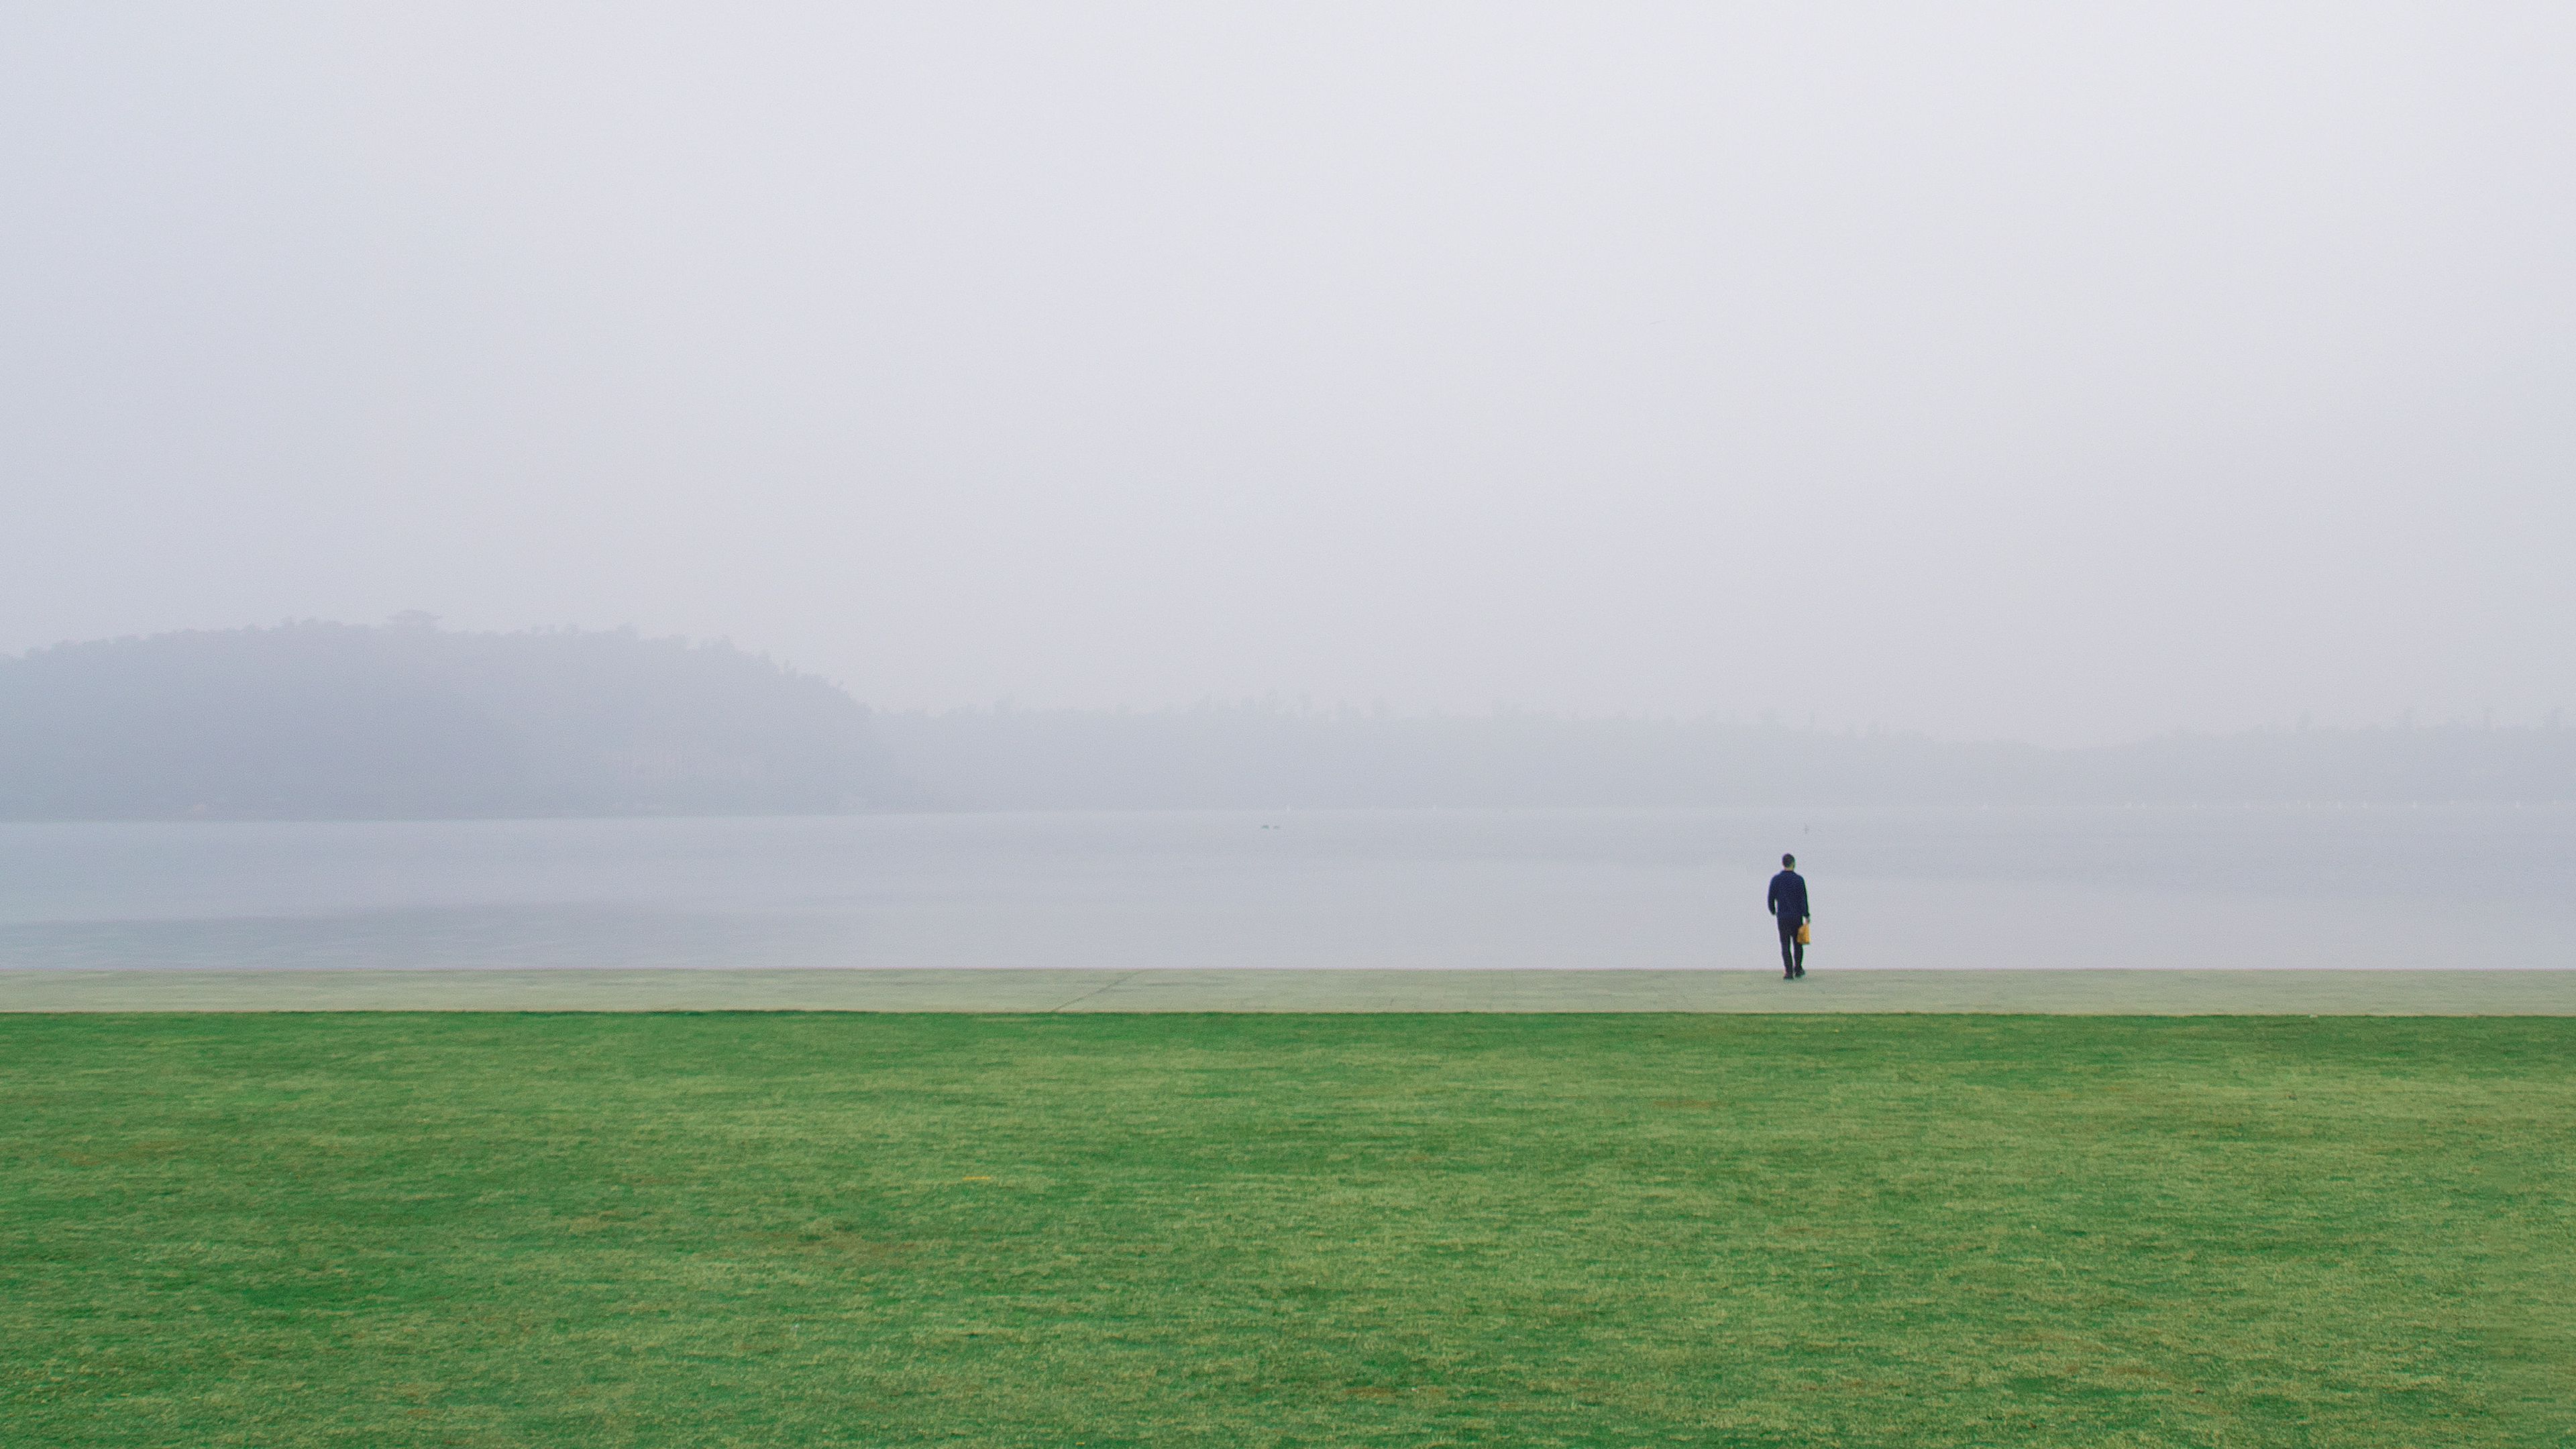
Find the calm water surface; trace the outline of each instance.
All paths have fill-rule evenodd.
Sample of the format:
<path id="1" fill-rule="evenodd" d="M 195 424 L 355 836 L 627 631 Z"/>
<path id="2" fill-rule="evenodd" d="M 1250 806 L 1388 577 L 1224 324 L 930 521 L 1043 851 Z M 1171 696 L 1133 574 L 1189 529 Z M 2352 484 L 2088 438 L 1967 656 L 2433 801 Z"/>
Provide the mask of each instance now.
<path id="1" fill-rule="evenodd" d="M 149 967 L 1759 967 L 1776 959 L 1761 893 L 1780 851 L 1798 852 L 1815 898 L 1814 967 L 2576 967 L 2576 810 L 2458 807 L 2406 809 L 1451 811 L 930 815 L 769 819 L 337 823 L 0 824 L 0 966 Z"/>

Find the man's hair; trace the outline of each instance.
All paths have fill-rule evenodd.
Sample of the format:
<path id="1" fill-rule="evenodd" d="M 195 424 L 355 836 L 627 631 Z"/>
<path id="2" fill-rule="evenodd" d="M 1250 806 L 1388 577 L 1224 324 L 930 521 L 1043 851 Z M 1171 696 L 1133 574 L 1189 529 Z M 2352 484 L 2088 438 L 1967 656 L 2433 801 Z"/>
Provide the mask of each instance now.
<path id="1" fill-rule="evenodd" d="M 1794 868 L 1796 863 L 1794 855 L 1790 854 L 1784 854 L 1781 858 L 1781 863 L 1784 868 Z"/>

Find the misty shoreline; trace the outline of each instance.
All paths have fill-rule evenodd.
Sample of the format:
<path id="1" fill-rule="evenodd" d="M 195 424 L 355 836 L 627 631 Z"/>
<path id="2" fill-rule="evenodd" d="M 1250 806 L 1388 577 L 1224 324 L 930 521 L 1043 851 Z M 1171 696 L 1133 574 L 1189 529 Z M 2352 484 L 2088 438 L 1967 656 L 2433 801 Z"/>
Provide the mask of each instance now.
<path id="1" fill-rule="evenodd" d="M 842 688 L 729 645 L 643 638 L 631 631 L 453 632 L 415 618 L 375 627 L 311 623 L 66 645 L 0 660 L 0 820 L 404 820 L 1136 810 L 1897 808 L 2536 805 L 2576 802 L 2576 734 L 2559 725 L 2270 730 L 2071 748 L 1701 720 L 1595 719 L 1512 711 L 1477 717 L 1292 709 L 1270 701 L 1144 711 L 1028 710 L 872 711 Z"/>

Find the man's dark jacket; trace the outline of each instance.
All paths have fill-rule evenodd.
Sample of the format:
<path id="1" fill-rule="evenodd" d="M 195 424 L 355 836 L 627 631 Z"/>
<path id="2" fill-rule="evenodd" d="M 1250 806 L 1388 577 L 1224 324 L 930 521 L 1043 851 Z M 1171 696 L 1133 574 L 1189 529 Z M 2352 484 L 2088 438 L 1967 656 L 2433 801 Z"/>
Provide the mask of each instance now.
<path id="1" fill-rule="evenodd" d="M 1775 916 L 1781 929 L 1789 930 L 1806 921 L 1809 915 L 1806 885 L 1802 877 L 1793 870 L 1783 870 L 1771 879 L 1768 894 L 1768 908 Z"/>

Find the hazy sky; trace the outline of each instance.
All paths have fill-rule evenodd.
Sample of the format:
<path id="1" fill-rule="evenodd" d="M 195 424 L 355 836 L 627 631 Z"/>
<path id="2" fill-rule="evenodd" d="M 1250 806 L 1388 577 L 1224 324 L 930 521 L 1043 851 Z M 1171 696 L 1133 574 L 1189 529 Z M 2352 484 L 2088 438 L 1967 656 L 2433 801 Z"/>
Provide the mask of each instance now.
<path id="1" fill-rule="evenodd" d="M 874 704 L 1156 704 L 1266 693 L 1412 709 L 1748 712 L 1968 736 L 2107 741 L 2171 728 L 2481 716 L 2528 721 L 2576 693 L 2576 5 L 1325 5 L 417 6 L 29 5 L 0 20 L 0 651 L 99 635 L 426 609 L 467 628 L 576 623 L 730 638 L 835 677 Z"/>

